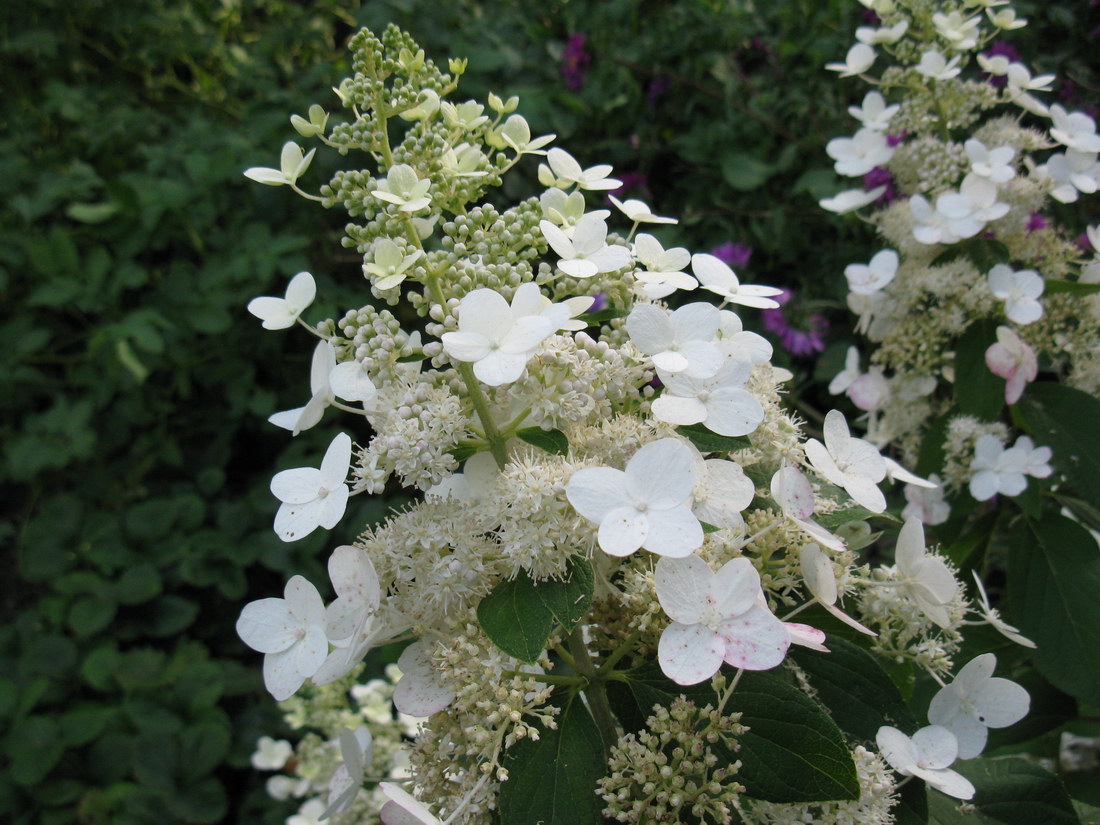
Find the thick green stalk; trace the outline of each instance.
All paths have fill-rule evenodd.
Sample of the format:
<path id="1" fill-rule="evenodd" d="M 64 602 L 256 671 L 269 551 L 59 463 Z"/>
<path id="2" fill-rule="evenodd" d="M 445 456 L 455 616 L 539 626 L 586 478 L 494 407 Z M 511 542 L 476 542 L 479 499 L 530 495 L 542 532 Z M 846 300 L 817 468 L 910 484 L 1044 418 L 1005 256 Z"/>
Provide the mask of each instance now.
<path id="1" fill-rule="evenodd" d="M 597 674 L 582 637 L 581 627 L 579 624 L 569 636 L 569 647 L 575 662 L 575 668 L 579 674 L 587 679 L 588 683 L 584 690 L 594 720 L 600 733 L 606 756 L 610 756 L 611 750 L 618 740 L 617 726 L 611 711 L 603 681 Z"/>

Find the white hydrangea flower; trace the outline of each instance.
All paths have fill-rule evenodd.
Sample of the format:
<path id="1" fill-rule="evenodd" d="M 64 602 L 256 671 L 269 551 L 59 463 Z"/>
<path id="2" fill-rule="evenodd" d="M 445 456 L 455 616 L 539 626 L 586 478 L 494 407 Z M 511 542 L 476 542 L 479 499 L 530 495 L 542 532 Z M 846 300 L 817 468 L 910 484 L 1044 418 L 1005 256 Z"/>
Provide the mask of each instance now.
<path id="1" fill-rule="evenodd" d="M 353 360 L 336 365 L 331 371 L 328 378 L 330 389 L 335 396 L 345 401 L 353 403 L 360 402 L 369 405 L 377 396 L 377 389 L 368 372 L 365 363 Z M 419 365 L 410 365 L 414 367 Z"/>
<path id="2" fill-rule="evenodd" d="M 934 209 L 922 195 L 913 195 L 910 200 L 910 210 L 915 223 L 912 235 L 921 243 L 930 244 L 940 243 L 951 244 L 978 234 L 988 222 L 1004 216 L 1010 208 L 1007 203 L 997 201 L 997 185 L 990 180 L 970 172 L 964 179 L 959 192 L 947 192 L 938 196 Z"/>
<path id="3" fill-rule="evenodd" d="M 551 134 L 532 139 L 529 125 L 524 117 L 518 114 L 511 114 L 496 131 L 501 141 L 520 155 L 545 155 L 546 151 L 542 149 L 556 138 L 556 134 Z"/>
<path id="4" fill-rule="evenodd" d="M 844 271 L 850 292 L 861 295 L 868 295 L 879 291 L 892 282 L 896 275 L 899 262 L 899 257 L 896 251 L 889 249 L 885 249 L 878 252 L 873 256 L 868 264 L 857 263 L 848 265 Z"/>
<path id="5" fill-rule="evenodd" d="M 996 656 L 987 652 L 971 660 L 960 670 L 953 681 L 939 690 L 931 701 L 928 712 L 929 723 L 951 730 L 958 742 L 958 759 L 969 759 L 980 755 L 985 746 L 989 728 L 1002 728 L 1013 724 L 1026 716 L 1030 706 L 1030 697 L 1025 689 L 1010 680 L 992 676 L 996 666 Z"/>
<path id="6" fill-rule="evenodd" d="M 608 177 L 613 170 L 611 166 L 604 164 L 582 169 L 579 163 L 567 152 L 559 148 L 551 148 L 546 155 L 547 163 L 538 165 L 538 180 L 544 186 L 564 189 L 576 185 L 579 189 L 592 191 L 616 189 L 623 185 L 620 180 Z"/>
<path id="7" fill-rule="evenodd" d="M 857 27 L 855 34 L 857 40 L 870 46 L 881 44 L 889 45 L 898 42 L 908 30 L 909 20 L 903 19 L 893 26 L 873 27 Z"/>
<path id="8" fill-rule="evenodd" d="M 802 548 L 799 555 L 800 567 L 804 583 L 816 602 L 820 604 L 824 609 L 839 620 L 862 633 L 873 636 L 877 634 L 841 610 L 836 605 L 838 593 L 835 571 L 832 562 L 816 543 L 809 543 Z"/>
<path id="9" fill-rule="evenodd" d="M 959 585 L 944 561 L 936 556 L 927 556 L 923 525 L 919 519 L 909 518 L 905 522 L 898 536 L 895 552 L 895 560 L 903 592 L 911 599 L 925 615 L 940 627 L 950 627 L 951 619 L 946 607 L 958 594 Z"/>
<path id="10" fill-rule="evenodd" d="M 812 438 L 806 441 L 805 448 L 807 457 L 816 470 L 830 482 L 844 488 L 855 502 L 876 513 L 884 512 L 886 505 L 885 498 L 877 486 L 886 476 L 886 465 L 878 450 L 864 440 L 852 437 L 843 413 L 832 409 L 826 416 L 824 424 L 824 443 Z"/>
<path id="11" fill-rule="evenodd" d="M 960 11 L 953 11 L 947 14 L 941 13 L 934 13 L 932 17 L 933 23 L 939 36 L 947 41 L 950 48 L 960 52 L 976 48 L 979 39 L 981 16 L 977 15 L 965 19 Z"/>
<path id="12" fill-rule="evenodd" d="M 696 279 L 682 271 L 691 261 L 690 253 L 685 248 L 677 247 L 666 250 L 654 236 L 644 233 L 639 233 L 634 240 L 633 253 L 638 262 L 644 268 L 635 272 L 635 278 L 641 285 L 641 291 L 648 297 L 656 299 L 665 297 L 678 289 L 693 290 L 699 285 Z"/>
<path id="13" fill-rule="evenodd" d="M 252 766 L 258 770 L 279 770 L 284 766 L 294 751 L 292 744 L 285 740 L 276 740 L 268 736 L 261 736 L 257 742 L 257 746 L 250 760 Z"/>
<path id="14" fill-rule="evenodd" d="M 1026 26 L 1028 21 L 1025 19 L 1016 17 L 1016 12 L 1013 8 L 1001 9 L 995 11 L 991 8 L 986 7 L 985 11 L 987 16 L 993 26 L 1004 31 L 1017 29 Z"/>
<path id="15" fill-rule="evenodd" d="M 848 113 L 861 122 L 865 128 L 880 131 L 886 131 L 892 118 L 900 109 L 899 103 L 887 106 L 883 95 L 877 91 L 870 91 L 865 96 L 860 107 L 852 106 L 848 108 Z"/>
<path id="16" fill-rule="evenodd" d="M 1085 113 L 1079 112 L 1067 113 L 1065 109 L 1058 104 L 1053 104 L 1050 108 L 1052 123 L 1050 133 L 1053 138 L 1069 148 L 1082 152 L 1091 153 L 1100 152 L 1100 136 L 1096 132 L 1095 121 Z"/>
<path id="17" fill-rule="evenodd" d="M 631 264 L 631 254 L 627 247 L 616 244 L 607 244 L 607 226 L 604 220 L 594 214 L 587 214 L 576 223 L 571 237 L 556 225 L 546 220 L 540 221 L 540 230 L 550 246 L 560 259 L 557 264 L 559 269 L 575 278 L 588 278 L 600 273 L 614 272 Z"/>
<path id="18" fill-rule="evenodd" d="M 420 640 L 408 646 L 402 653 L 397 663 L 402 675 L 398 681 L 393 696 L 394 704 L 398 711 L 411 717 L 426 718 L 445 708 L 453 701 L 455 694 L 444 682 L 441 673 L 432 665 L 425 640 Z"/>
<path id="19" fill-rule="evenodd" d="M 902 518 L 907 519 L 917 518 L 925 525 L 935 526 L 946 522 L 950 515 L 950 505 L 946 502 L 940 477 L 936 474 L 931 474 L 928 479 L 937 485 L 933 488 L 911 484 L 907 484 L 904 489 L 904 494 L 908 503 L 902 511 Z"/>
<path id="20" fill-rule="evenodd" d="M 325 608 L 316 587 L 302 576 L 294 576 L 287 582 L 283 598 L 268 598 L 250 602 L 242 611 L 236 625 L 237 634 L 252 649 L 265 654 L 263 669 L 265 686 L 277 701 L 283 701 L 295 693 L 307 679 L 315 673 L 324 661 L 328 651 L 328 644 L 325 632 Z"/>
<path id="21" fill-rule="evenodd" d="M 263 321 L 263 328 L 271 330 L 285 329 L 294 325 L 303 311 L 311 305 L 316 295 L 316 285 L 312 275 L 308 272 L 300 272 L 291 279 L 284 298 L 266 296 L 256 298 L 249 302 L 247 308 L 250 313 Z"/>
<path id="22" fill-rule="evenodd" d="M 275 518 L 275 531 L 283 541 L 295 541 L 309 534 L 319 526 L 331 530 L 343 515 L 350 491 L 345 482 L 351 460 L 352 442 L 348 435 L 341 433 L 334 438 L 327 450 L 320 468 L 300 468 L 281 471 L 274 476 L 271 482 L 271 492 L 282 502 Z"/>
<path id="23" fill-rule="evenodd" d="M 856 43 L 847 52 L 844 62 L 829 63 L 824 66 L 827 70 L 839 72 L 839 77 L 847 77 L 856 76 L 868 70 L 874 63 L 876 56 L 874 49 L 865 43 Z"/>
<path id="24" fill-rule="evenodd" d="M 858 348 L 851 345 L 846 352 L 845 365 L 843 370 L 835 375 L 828 386 L 829 393 L 833 395 L 845 393 L 854 382 L 863 374 L 860 367 L 860 358 Z"/>
<path id="25" fill-rule="evenodd" d="M 609 199 L 628 219 L 636 224 L 641 223 L 666 224 L 675 224 L 679 222 L 676 218 L 656 216 L 651 210 L 649 206 L 639 199 L 628 199 L 622 202 L 613 195 L 608 195 Z"/>
<path id="26" fill-rule="evenodd" d="M 971 494 L 977 501 L 985 501 L 998 494 L 1017 496 L 1026 489 L 1028 475 L 1038 478 L 1048 477 L 1052 472 L 1049 462 L 1053 451 L 1048 447 L 1035 447 L 1029 436 L 1020 436 L 1012 448 L 1006 449 L 995 435 L 987 434 L 978 439 L 975 448 L 975 456 L 970 465 L 973 475 L 968 483 Z"/>
<path id="27" fill-rule="evenodd" d="M 320 818 L 324 820 L 348 810 L 352 805 L 362 788 L 366 766 L 370 764 L 373 752 L 373 737 L 368 727 L 361 725 L 353 731 L 345 728 L 340 732 L 338 740 L 342 759 L 342 763 L 333 774 L 329 781 L 328 806 Z"/>
<path id="28" fill-rule="evenodd" d="M 761 579 L 749 559 L 733 558 L 715 572 L 698 556 L 691 555 L 684 558 L 666 558 L 659 561 L 654 572 L 655 588 L 662 608 L 674 621 L 663 630 L 658 649 L 658 660 L 665 675 L 680 685 L 696 684 L 712 677 L 724 661 L 735 667 L 750 670 L 770 669 L 782 663 L 790 644 L 790 635 L 786 627 L 764 606 L 757 601 Z"/>
<path id="29" fill-rule="evenodd" d="M 934 725 L 919 729 L 911 739 L 895 727 L 883 726 L 876 733 L 876 741 L 882 756 L 896 771 L 904 776 L 916 776 L 924 780 L 930 786 L 950 796 L 964 800 L 973 798 L 975 790 L 970 781 L 949 767 L 957 758 L 958 744 L 954 735 L 945 728 Z"/>
<path id="30" fill-rule="evenodd" d="M 388 238 L 381 238 L 372 247 L 372 262 L 363 264 L 364 272 L 375 277 L 374 286 L 380 290 L 386 290 L 397 286 L 405 280 L 407 270 L 423 256 L 422 250 L 416 249 L 406 255 L 400 246 Z"/>
<path id="31" fill-rule="evenodd" d="M 781 289 L 759 285 L 741 284 L 732 269 L 716 256 L 704 252 L 692 256 L 691 262 L 693 271 L 701 286 L 733 303 L 759 308 L 776 308 L 780 305 L 769 297 L 783 293 Z"/>
<path id="32" fill-rule="evenodd" d="M 752 369 L 750 361 L 728 358 L 715 375 L 704 379 L 690 377 L 684 374 L 669 374 L 659 370 L 659 376 L 665 387 L 664 392 L 652 402 L 652 412 L 655 418 L 678 426 L 701 423 L 714 432 L 728 436 L 746 435 L 754 431 L 764 419 L 764 411 L 758 400 L 744 388 Z"/>
<path id="33" fill-rule="evenodd" d="M 756 333 L 744 330 L 742 321 L 737 314 L 730 310 L 720 310 L 720 324 L 716 342 L 727 358 L 747 360 L 754 364 L 762 364 L 770 361 L 773 354 L 772 345 L 762 336 Z"/>
<path id="34" fill-rule="evenodd" d="M 311 364 L 310 385 L 312 395 L 310 401 L 303 407 L 275 413 L 268 418 L 269 422 L 281 428 L 291 431 L 294 436 L 316 425 L 322 419 L 325 409 L 336 399 L 330 384 L 330 375 L 336 367 L 336 351 L 328 341 L 319 341 L 314 351 Z"/>
<path id="35" fill-rule="evenodd" d="M 478 288 L 465 295 L 458 306 L 458 332 L 445 332 L 441 339 L 445 350 L 455 360 L 473 363 L 474 372 L 478 379 L 489 386 L 499 386 L 516 381 L 524 372 L 527 362 L 541 343 L 555 331 L 556 325 L 551 319 L 540 315 L 517 315 L 509 304 L 499 293 L 487 288 Z"/>
<path id="36" fill-rule="evenodd" d="M 308 153 L 303 154 L 302 149 L 295 143 L 291 141 L 284 144 L 280 157 L 280 170 L 263 167 L 253 167 L 246 170 L 243 175 L 256 182 L 270 186 L 289 185 L 293 186 L 296 182 L 307 170 L 317 150 L 312 148 Z"/>
<path id="37" fill-rule="evenodd" d="M 300 808 L 298 813 L 287 818 L 286 825 L 322 825 L 323 814 L 326 807 L 324 800 L 317 798 L 306 801 Z"/>
<path id="38" fill-rule="evenodd" d="M 566 237 L 572 238 L 577 224 L 586 214 L 605 221 L 610 215 L 610 210 L 596 210 L 586 213 L 586 201 L 582 192 L 577 191 L 567 194 L 562 189 L 552 188 L 544 191 L 540 198 L 540 204 L 545 218 L 561 228 Z"/>
<path id="39" fill-rule="evenodd" d="M 1005 391 L 1005 400 L 1007 404 L 1015 404 L 1020 398 L 1027 384 L 1036 379 L 1038 371 L 1038 361 L 1034 350 L 1013 331 L 1012 327 L 998 326 L 996 331 L 997 341 L 988 348 L 985 354 L 985 363 L 992 373 L 1006 380 Z"/>
<path id="40" fill-rule="evenodd" d="M 723 365 L 725 358 L 713 340 L 719 328 L 720 319 L 719 310 L 710 303 L 694 302 L 670 312 L 652 304 L 636 303 L 626 320 L 626 327 L 632 342 L 642 353 L 651 357 L 655 367 L 667 374 L 682 374 L 687 377 L 704 379 L 715 375 Z"/>
<path id="41" fill-rule="evenodd" d="M 1016 150 L 1010 146 L 1002 146 L 990 149 L 977 139 L 971 138 L 966 141 L 964 146 L 971 164 L 971 169 L 973 173 L 989 179 L 996 183 L 1004 183 L 1014 178 L 1016 173 L 1012 161 L 1015 156 Z"/>
<path id="42" fill-rule="evenodd" d="M 413 168 L 406 164 L 398 164 L 390 168 L 385 179 L 378 181 L 378 187 L 370 193 L 375 198 L 397 206 L 401 213 L 414 213 L 426 208 L 432 203 L 428 193 L 432 181 L 427 178 L 421 179 Z"/>
<path id="43" fill-rule="evenodd" d="M 755 495 L 755 485 L 745 474 L 741 466 L 732 461 L 720 459 L 703 459 L 700 454 L 697 458 L 699 469 L 699 480 L 694 488 L 692 512 L 701 522 L 721 528 L 739 528 L 745 523 L 741 514 L 751 503 Z"/>
<path id="44" fill-rule="evenodd" d="M 1042 316 L 1043 308 L 1038 298 L 1044 292 L 1044 279 L 1035 270 L 1024 270 L 1016 271 L 1006 264 L 998 264 L 990 270 L 987 277 L 989 287 L 994 296 L 1005 303 L 1005 315 L 1016 324 L 1025 325 L 1034 322 Z"/>
<path id="45" fill-rule="evenodd" d="M 588 311 L 595 301 L 595 296 L 579 296 L 555 303 L 543 294 L 534 282 L 526 282 L 516 289 L 511 304 L 511 311 L 516 319 L 531 316 L 539 316 L 547 319 L 552 323 L 554 331 L 566 330 L 573 331 L 584 329 L 588 324 L 577 317 Z"/>
<path id="46" fill-rule="evenodd" d="M 879 366 L 872 366 L 867 373 L 856 378 L 846 390 L 846 394 L 857 408 L 866 412 L 875 411 L 885 406 L 892 396 L 890 381 L 885 377 L 883 368 Z"/>
<path id="47" fill-rule="evenodd" d="M 941 52 L 934 50 L 928 50 L 923 53 L 920 62 L 915 68 L 920 74 L 930 79 L 944 81 L 958 76 L 961 72 L 959 65 L 961 58 L 958 54 L 948 61 Z"/>
<path id="48" fill-rule="evenodd" d="M 834 168 L 838 175 L 854 177 L 862 177 L 876 167 L 882 166 L 889 162 L 894 153 L 894 148 L 889 145 L 886 136 L 882 131 L 863 127 L 851 137 L 834 138 L 826 144 L 826 153 L 835 160 Z"/>
<path id="49" fill-rule="evenodd" d="M 489 121 L 489 117 L 484 114 L 484 106 L 472 99 L 459 104 L 455 104 L 445 101 L 440 101 L 440 111 L 445 123 L 449 126 L 466 132 L 475 130 Z"/>
<path id="50" fill-rule="evenodd" d="M 1097 153 L 1084 153 L 1070 148 L 1063 153 L 1051 155 L 1044 164 L 1036 168 L 1036 174 L 1051 179 L 1051 197 L 1066 204 L 1076 202 L 1080 193 L 1091 194 L 1100 189 L 1100 164 Z"/>
<path id="51" fill-rule="evenodd" d="M 303 137 L 308 138 L 324 134 L 327 126 L 328 114 L 323 107 L 317 104 L 312 104 L 308 110 L 308 120 L 296 114 L 290 117 L 291 126 Z"/>
<path id="52" fill-rule="evenodd" d="M 567 499 L 580 515 L 599 526 L 598 542 L 601 549 L 613 556 L 627 556 L 641 548 L 660 555 L 675 557 L 689 556 L 703 543 L 702 527 L 692 512 L 692 492 L 698 481 L 698 473 L 692 449 L 677 439 L 665 438 L 645 445 L 628 461 L 625 471 L 607 467 L 592 467 L 579 470 L 572 475 L 566 487 Z"/>
<path id="53" fill-rule="evenodd" d="M 880 186 L 870 190 L 854 189 L 841 192 L 834 196 L 820 200 L 819 205 L 828 211 L 838 214 L 843 214 L 856 210 L 873 203 L 886 192 L 886 186 Z"/>

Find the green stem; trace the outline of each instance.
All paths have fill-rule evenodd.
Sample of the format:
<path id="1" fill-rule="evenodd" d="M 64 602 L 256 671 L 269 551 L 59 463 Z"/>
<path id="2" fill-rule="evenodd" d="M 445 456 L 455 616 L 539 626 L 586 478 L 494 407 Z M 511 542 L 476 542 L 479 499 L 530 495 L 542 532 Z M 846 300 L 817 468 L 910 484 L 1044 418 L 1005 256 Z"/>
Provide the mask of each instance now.
<path id="1" fill-rule="evenodd" d="M 588 684 L 588 680 L 580 676 L 568 676 L 548 674 L 541 674 L 519 671 L 505 670 L 502 674 L 507 677 L 513 677 L 530 678 L 538 682 L 550 684 L 554 684 L 578 686 L 584 687 Z"/>
<path id="2" fill-rule="evenodd" d="M 641 630 L 635 630 L 601 665 L 597 671 L 597 677 L 606 678 L 614 666 L 621 660 L 623 656 L 632 651 L 641 634 Z"/>
<path id="3" fill-rule="evenodd" d="M 603 681 L 599 679 L 582 637 L 581 627 L 579 624 L 569 636 L 569 647 L 575 660 L 577 672 L 588 681 L 584 691 L 595 722 L 600 733 L 606 756 L 610 756 L 611 750 L 618 740 L 617 726 L 611 711 Z"/>

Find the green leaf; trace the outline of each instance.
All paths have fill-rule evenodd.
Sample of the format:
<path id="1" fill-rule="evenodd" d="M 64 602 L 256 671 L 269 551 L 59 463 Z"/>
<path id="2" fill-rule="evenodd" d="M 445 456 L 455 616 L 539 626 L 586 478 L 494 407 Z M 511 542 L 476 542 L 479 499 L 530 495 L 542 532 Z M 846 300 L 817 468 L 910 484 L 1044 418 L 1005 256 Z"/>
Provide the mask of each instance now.
<path id="1" fill-rule="evenodd" d="M 988 820 L 1006 825 L 1078 825 L 1079 821 L 1069 797 L 1061 782 L 1055 775 L 1034 763 L 1020 758 L 960 760 L 951 767 L 965 776 L 975 786 L 976 792 L 971 804 Z"/>
<path id="2" fill-rule="evenodd" d="M 427 356 L 422 353 L 414 353 L 406 356 L 402 356 L 396 359 L 396 363 L 414 363 L 426 360 Z"/>
<path id="3" fill-rule="evenodd" d="M 739 737 L 740 750 L 735 755 L 743 763 L 737 779 L 746 786 L 748 796 L 772 802 L 803 802 L 857 799 L 860 793 L 854 762 L 840 730 L 822 707 L 802 691 L 776 674 L 765 672 L 746 672 L 727 705 L 727 713 L 741 712 L 741 722 L 750 729 Z"/>
<path id="4" fill-rule="evenodd" d="M 466 442 L 462 442 L 455 445 L 450 451 L 455 460 L 460 463 L 465 461 L 480 452 L 484 449 L 484 445 L 473 444 Z"/>
<path id="5" fill-rule="evenodd" d="M 114 619 L 117 609 L 117 605 L 112 599 L 99 595 L 81 597 L 72 603 L 68 616 L 68 624 L 78 638 L 82 638 L 93 635 L 104 629 Z"/>
<path id="6" fill-rule="evenodd" d="M 516 431 L 515 435 L 521 440 L 551 454 L 560 455 L 567 455 L 569 447 L 567 437 L 558 429 L 544 430 L 540 427 L 529 427 Z"/>
<path id="7" fill-rule="evenodd" d="M 704 522 L 700 522 L 702 529 L 704 534 L 709 534 L 713 533 L 718 532 L 721 528 L 712 524 Z"/>
<path id="8" fill-rule="evenodd" d="M 226 791 L 222 783 L 212 776 L 197 783 L 183 788 L 168 798 L 168 809 L 183 821 L 197 825 L 206 825 L 219 822 L 224 819 L 228 806 Z"/>
<path id="9" fill-rule="evenodd" d="M 879 728 L 886 725 L 906 731 L 915 731 L 919 725 L 902 696 L 875 656 L 857 645 L 832 635 L 828 642 L 829 654 L 802 648 L 792 649 L 790 656 L 802 668 L 816 692 L 818 701 L 830 711 L 833 720 L 841 730 L 860 742 L 873 740 Z"/>
<path id="10" fill-rule="evenodd" d="M 115 586 L 115 595 L 120 603 L 126 605 L 134 605 L 149 601 L 161 593 L 162 583 L 160 575 L 156 568 L 149 564 L 142 564 L 129 568 L 124 572 Z"/>
<path id="11" fill-rule="evenodd" d="M 184 781 L 194 781 L 213 771 L 225 756 L 228 751 L 231 739 L 230 732 L 226 726 L 213 722 L 206 722 L 184 728 L 180 736 L 180 767 Z"/>
<path id="12" fill-rule="evenodd" d="M 723 158 L 721 164 L 721 169 L 723 177 L 732 188 L 739 191 L 750 191 L 762 186 L 774 172 L 773 167 L 754 156 L 744 153 L 726 153 Z"/>
<path id="13" fill-rule="evenodd" d="M 578 318 L 590 325 L 604 324 L 609 321 L 625 317 L 627 313 L 620 309 L 609 307 L 593 312 L 583 314 Z"/>
<path id="14" fill-rule="evenodd" d="M 984 320 L 971 324 L 963 334 L 956 347 L 954 388 L 958 407 L 961 412 L 988 421 L 996 420 L 1004 406 L 1004 391 L 1005 381 L 991 372 L 985 363 L 985 352 L 996 340 L 996 323 Z"/>
<path id="15" fill-rule="evenodd" d="M 728 452 L 747 449 L 752 446 L 751 441 L 745 436 L 724 436 L 713 432 L 701 424 L 680 426 L 676 429 L 677 433 L 691 441 L 701 452 Z"/>
<path id="16" fill-rule="evenodd" d="M 1100 601 L 1095 597 L 1100 590 L 1100 548 L 1092 535 L 1077 522 L 1057 514 L 1049 514 L 1039 522 L 1028 522 L 1028 528 L 1011 532 L 1008 566 L 1008 598 L 1022 633 L 1038 645 L 1032 655 L 1038 669 L 1053 685 L 1089 704 L 1100 705 L 1100 638 Z"/>
<path id="17" fill-rule="evenodd" d="M 646 718 L 653 714 L 655 706 L 669 707 L 675 698 L 681 695 L 701 707 L 707 704 L 716 705 L 717 699 L 708 682 L 685 686 L 678 685 L 667 678 L 656 661 L 647 661 L 640 666 L 621 672 L 622 680 L 607 681 L 606 685 L 610 703 L 615 714 L 628 732 L 636 732 L 645 727 Z"/>
<path id="18" fill-rule="evenodd" d="M 33 785 L 41 781 L 59 761 L 64 751 L 64 745 L 59 724 L 54 718 L 45 716 L 30 716 L 15 724 L 5 743 L 5 750 L 10 762 L 11 777 L 17 783 L 23 785 Z"/>
<path id="19" fill-rule="evenodd" d="M 1052 465 L 1067 478 L 1077 496 L 1088 502 L 1095 509 L 1100 510 L 1100 442 L 1100 427 L 1095 426 L 1100 420 L 1100 400 L 1080 390 L 1053 383 L 1045 382 L 1030 385 L 1018 403 L 1017 407 L 1027 429 L 1034 438 L 1037 445 L 1051 447 L 1053 451 Z"/>
<path id="20" fill-rule="evenodd" d="M 1055 279 L 1045 279 L 1044 286 L 1044 295 L 1050 295 L 1062 293 L 1080 297 L 1100 293 L 1100 283 L 1087 283 L 1070 281 Z"/>
<path id="21" fill-rule="evenodd" d="M 578 556 L 571 559 L 568 568 L 568 577 L 563 580 L 549 580 L 538 583 L 535 588 L 538 597 L 552 614 L 556 622 L 561 625 L 565 633 L 570 633 L 579 621 L 585 617 L 590 609 L 594 590 L 594 576 L 591 565 L 587 559 Z"/>
<path id="22" fill-rule="evenodd" d="M 538 740 L 524 739 L 505 752 L 503 763 L 509 774 L 509 780 L 501 785 L 498 802 L 502 822 L 512 825 L 598 825 L 603 822 L 602 811 L 603 803 L 596 794 L 596 783 L 607 771 L 599 732 L 578 694 L 570 696 L 557 720 L 557 730 L 541 728 Z"/>
<path id="23" fill-rule="evenodd" d="M 814 519 L 828 530 L 832 532 L 844 525 L 854 521 L 865 521 L 870 518 L 874 517 L 896 522 L 895 518 L 888 513 L 877 514 L 859 505 L 824 514 L 815 515 Z"/>
<path id="24" fill-rule="evenodd" d="M 109 201 L 95 203 L 72 203 L 66 208 L 65 213 L 69 218 L 82 223 L 96 224 L 104 222 L 115 214 L 119 208 L 119 204 Z"/>
<path id="25" fill-rule="evenodd" d="M 60 716 L 61 733 L 66 745 L 70 746 L 78 746 L 86 744 L 99 736 L 105 728 L 116 717 L 116 709 L 109 707 L 101 707 L 93 705 L 85 705 L 68 711 Z"/>

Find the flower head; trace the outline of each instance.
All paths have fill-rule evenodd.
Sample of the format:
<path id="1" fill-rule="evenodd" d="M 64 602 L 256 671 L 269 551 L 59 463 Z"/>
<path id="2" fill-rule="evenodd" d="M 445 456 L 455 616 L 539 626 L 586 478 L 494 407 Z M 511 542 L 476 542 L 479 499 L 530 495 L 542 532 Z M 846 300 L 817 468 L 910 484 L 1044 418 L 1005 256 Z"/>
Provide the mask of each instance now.
<path id="1" fill-rule="evenodd" d="M 1021 396 L 1026 385 L 1037 378 L 1038 362 L 1034 350 L 1015 333 L 1011 327 L 999 326 L 996 331 L 997 342 L 989 347 L 985 354 L 985 362 L 992 373 L 1006 380 L 1005 391 L 1005 400 L 1007 404 L 1015 404 Z"/>
<path id="2" fill-rule="evenodd" d="M 284 144 L 280 158 L 280 170 L 263 167 L 253 167 L 246 170 L 243 175 L 254 181 L 270 186 L 289 185 L 293 186 L 301 176 L 308 168 L 317 149 L 313 149 L 304 154 L 299 146 L 292 141 Z"/>
<path id="3" fill-rule="evenodd" d="M 769 296 L 779 295 L 783 290 L 777 288 L 750 284 L 741 284 L 735 273 L 723 262 L 715 256 L 704 253 L 692 255 L 692 268 L 701 286 L 730 302 L 758 308 L 774 308 L 780 305 Z"/>
<path id="4" fill-rule="evenodd" d="M 300 272 L 291 279 L 284 298 L 268 297 L 258 297 L 249 302 L 247 309 L 252 314 L 263 321 L 263 328 L 271 330 L 285 329 L 294 325 L 303 311 L 311 305 L 316 295 L 316 285 L 312 275 L 308 272 Z"/>
<path id="5" fill-rule="evenodd" d="M 873 512 L 882 513 L 887 505 L 884 497 L 877 485 L 886 476 L 886 465 L 878 450 L 866 441 L 851 436 L 844 415 L 835 409 L 827 414 L 824 426 L 824 445 L 816 439 L 809 439 L 805 445 L 807 458 L 817 471 L 830 482 L 844 488 L 855 501 Z"/>
<path id="6" fill-rule="evenodd" d="M 951 730 L 958 742 L 958 757 L 964 760 L 978 756 L 984 748 L 989 728 L 1007 727 L 1025 717 L 1031 703 L 1026 690 L 1012 681 L 992 676 L 996 665 L 996 656 L 990 652 L 973 659 L 962 668 L 951 683 L 943 687 L 932 699 L 928 712 L 929 722 Z"/>
<path id="7" fill-rule="evenodd" d="M 899 773 L 905 776 L 917 776 L 934 788 L 950 796 L 965 800 L 973 798 L 975 790 L 970 781 L 949 767 L 957 758 L 958 744 L 954 735 L 948 729 L 933 725 L 918 730 L 911 738 L 895 728 L 883 725 L 876 734 L 876 742 L 884 759 Z"/>

